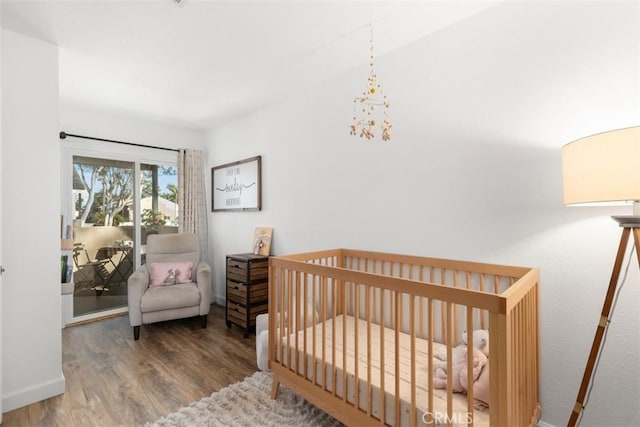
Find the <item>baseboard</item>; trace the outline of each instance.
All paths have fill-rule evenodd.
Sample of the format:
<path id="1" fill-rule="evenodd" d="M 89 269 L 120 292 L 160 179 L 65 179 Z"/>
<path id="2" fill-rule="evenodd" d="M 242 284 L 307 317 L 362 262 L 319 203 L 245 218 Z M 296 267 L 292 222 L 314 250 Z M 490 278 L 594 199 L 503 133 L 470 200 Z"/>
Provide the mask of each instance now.
<path id="1" fill-rule="evenodd" d="M 538 421 L 537 426 L 538 427 L 556 427 L 552 425 L 544 422 L 542 421 Z"/>
<path id="2" fill-rule="evenodd" d="M 65 389 L 65 378 L 62 372 L 59 377 L 43 383 L 17 391 L 11 394 L 3 396 L 2 401 L 2 411 L 6 412 L 37 402 L 41 401 L 60 394 L 64 393 Z"/>

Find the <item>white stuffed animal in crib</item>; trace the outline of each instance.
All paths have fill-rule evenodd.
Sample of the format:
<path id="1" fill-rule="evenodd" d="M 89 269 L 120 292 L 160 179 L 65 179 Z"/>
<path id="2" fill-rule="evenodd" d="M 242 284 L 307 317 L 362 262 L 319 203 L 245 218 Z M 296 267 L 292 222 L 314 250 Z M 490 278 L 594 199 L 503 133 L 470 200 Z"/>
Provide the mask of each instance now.
<path id="1" fill-rule="evenodd" d="M 473 331 L 473 347 L 481 351 L 485 356 L 489 357 L 489 331 L 484 329 L 478 329 Z M 433 354 L 436 364 L 438 361 L 447 362 L 447 346 L 443 344 L 434 343 Z M 467 333 L 465 330 L 462 334 L 462 343 L 452 349 L 453 355 L 452 360 L 459 360 L 462 353 L 466 354 L 467 346 Z"/>
<path id="2" fill-rule="evenodd" d="M 484 409 L 489 407 L 490 397 L 490 379 L 488 359 L 487 362 L 478 375 L 476 375 L 476 367 L 474 367 L 473 374 L 473 388 L 474 408 L 478 410 Z M 459 376 L 460 381 L 460 385 L 464 390 L 468 392 L 468 386 L 467 369 L 465 365 L 462 369 Z"/>
<path id="3" fill-rule="evenodd" d="M 452 392 L 466 392 L 468 387 L 467 378 L 467 350 L 465 346 L 463 351 L 458 353 L 452 360 Z M 435 359 L 434 362 L 434 377 L 433 379 L 434 387 L 438 389 L 443 389 L 447 387 L 447 362 Z M 487 364 L 489 360 L 481 350 L 474 348 L 473 351 L 472 362 L 473 372 L 472 377 L 474 382 L 476 381 Z"/>
<path id="4" fill-rule="evenodd" d="M 477 329 L 473 331 L 473 355 L 472 359 L 473 373 L 474 408 L 479 409 L 488 407 L 489 395 L 489 368 L 488 364 L 489 348 L 489 334 L 488 330 Z M 467 392 L 469 386 L 467 379 L 467 334 L 465 330 L 462 335 L 462 343 L 452 349 L 452 392 Z M 434 347 L 433 351 L 434 355 L 434 377 L 433 379 L 435 388 L 447 388 L 447 346 L 439 343 L 434 343 Z"/>

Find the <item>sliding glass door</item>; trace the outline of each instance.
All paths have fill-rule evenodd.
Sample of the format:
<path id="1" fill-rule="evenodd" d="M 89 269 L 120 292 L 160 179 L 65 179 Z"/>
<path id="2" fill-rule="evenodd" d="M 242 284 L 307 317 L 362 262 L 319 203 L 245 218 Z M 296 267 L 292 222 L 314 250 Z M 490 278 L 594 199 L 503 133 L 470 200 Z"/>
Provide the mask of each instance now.
<path id="1" fill-rule="evenodd" d="M 156 164 L 140 164 L 140 179 L 141 185 L 140 192 L 141 196 L 140 207 L 141 264 L 145 264 L 146 243 L 148 234 L 165 234 L 178 232 L 178 195 L 177 168 L 173 166 L 163 166 Z"/>
<path id="2" fill-rule="evenodd" d="M 80 156 L 73 156 L 73 226 L 74 231 L 73 248 L 74 317 L 125 306 L 127 305 L 127 280 L 134 268 L 135 235 L 133 226 L 135 215 L 134 188 L 135 164 L 131 162 Z"/>
<path id="3" fill-rule="evenodd" d="M 178 196 L 176 158 L 175 153 L 157 153 L 153 150 L 135 150 L 128 152 L 109 153 L 104 146 L 91 150 L 66 148 L 63 158 L 64 170 L 70 171 L 63 176 L 64 186 L 71 190 L 62 198 L 64 223 L 73 225 L 73 248 L 62 253 L 69 261 L 69 267 L 72 271 L 73 293 L 73 319 L 80 320 L 101 316 L 110 312 L 127 311 L 127 281 L 130 275 L 145 262 L 146 239 L 149 234 L 178 233 Z"/>

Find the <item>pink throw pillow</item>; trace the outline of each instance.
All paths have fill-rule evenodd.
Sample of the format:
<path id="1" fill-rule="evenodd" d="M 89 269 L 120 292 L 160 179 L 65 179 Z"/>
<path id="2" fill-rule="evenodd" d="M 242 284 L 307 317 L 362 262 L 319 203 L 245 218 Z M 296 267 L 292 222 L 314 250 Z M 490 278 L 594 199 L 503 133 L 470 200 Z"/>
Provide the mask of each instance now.
<path id="1" fill-rule="evenodd" d="M 191 279 L 193 264 L 190 260 L 183 262 L 151 263 L 150 267 L 150 287 L 167 286 L 180 283 L 190 283 Z"/>

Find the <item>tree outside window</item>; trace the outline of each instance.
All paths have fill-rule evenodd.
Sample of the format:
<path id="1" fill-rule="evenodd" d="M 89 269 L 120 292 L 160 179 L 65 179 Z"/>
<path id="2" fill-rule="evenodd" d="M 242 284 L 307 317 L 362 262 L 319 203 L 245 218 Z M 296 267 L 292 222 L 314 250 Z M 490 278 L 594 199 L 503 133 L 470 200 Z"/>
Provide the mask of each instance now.
<path id="1" fill-rule="evenodd" d="M 134 198 L 133 190 L 134 178 L 133 163 L 83 157 L 74 157 L 73 166 L 74 170 L 75 218 L 79 219 L 80 226 L 91 224 L 107 226 L 115 226 L 125 223 L 133 223 L 133 218 L 129 217 Z M 165 182 L 167 177 L 176 176 L 176 167 L 153 166 L 142 171 L 141 178 L 141 189 L 142 199 L 151 198 L 152 204 L 151 209 L 145 209 L 150 212 L 145 216 L 143 208 L 142 222 L 150 228 L 155 228 L 166 222 L 158 208 L 158 196 L 175 204 L 177 204 L 177 188 L 174 184 Z"/>

